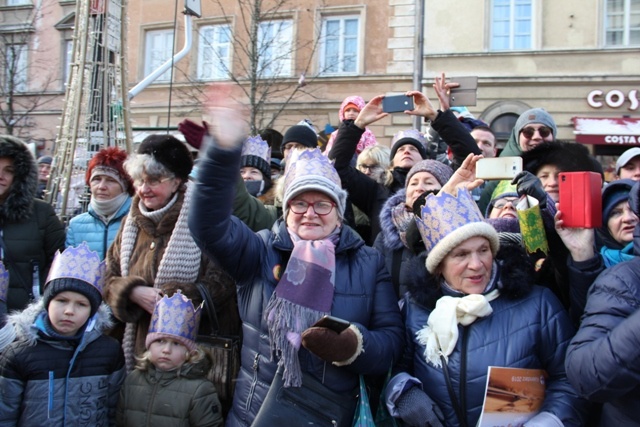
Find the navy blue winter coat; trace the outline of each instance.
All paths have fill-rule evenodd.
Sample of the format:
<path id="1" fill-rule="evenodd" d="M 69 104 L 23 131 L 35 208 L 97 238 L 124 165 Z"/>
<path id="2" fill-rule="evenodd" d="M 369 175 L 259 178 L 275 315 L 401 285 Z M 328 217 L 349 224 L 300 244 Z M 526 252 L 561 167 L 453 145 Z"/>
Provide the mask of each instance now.
<path id="1" fill-rule="evenodd" d="M 448 359 L 448 370 L 454 391 L 469 426 L 475 426 L 480 416 L 487 379 L 487 367 L 492 366 L 535 369 L 545 369 L 548 375 L 545 400 L 541 410 L 553 414 L 567 426 L 583 426 L 587 402 L 579 398 L 566 377 L 564 363 L 565 352 L 574 330 L 567 312 L 550 290 L 532 285 L 532 276 L 523 266 L 529 265 L 523 250 L 512 247 L 505 247 L 497 254 L 501 264 L 500 287 L 501 295 L 490 303 L 494 312 L 466 326 L 458 325 L 459 337 L 455 348 Z M 460 426 L 451 402 L 443 370 L 425 361 L 425 347 L 416 339 L 416 333 L 425 327 L 438 299 L 444 295 L 435 276 L 429 275 L 422 277 L 417 273 L 416 281 L 410 284 L 409 293 L 405 298 L 404 313 L 407 344 L 405 355 L 397 370 L 401 372 L 392 378 L 388 390 L 389 402 L 394 404 L 411 383 L 421 384 L 424 391 L 436 402 L 443 412 L 445 426 Z M 425 259 L 416 259 L 416 267 Z"/>
<path id="2" fill-rule="evenodd" d="M 637 256 L 632 260 L 620 263 L 604 271 L 594 282 L 589 291 L 583 317 L 579 330 L 569 345 L 566 361 L 567 376 L 580 395 L 595 402 L 604 402 L 600 426 L 640 426 L 640 257 Z M 640 243 L 640 236 L 634 236 L 635 243 Z M 636 255 L 640 254 L 636 246 Z"/>
<path id="3" fill-rule="evenodd" d="M 284 222 L 279 219 L 272 229 L 254 233 L 243 223 L 231 215 L 235 177 L 240 167 L 240 149 L 223 150 L 212 144 L 199 166 L 199 181 L 193 196 L 189 224 L 195 240 L 204 252 L 213 257 L 237 280 L 239 309 L 243 324 L 243 342 L 241 364 L 232 407 L 227 419 L 226 426 L 250 426 L 260 408 L 275 374 L 277 361 L 271 352 L 268 331 L 263 312 L 278 282 L 279 272 L 284 270 L 293 246 Z M 372 248 L 365 246 L 363 240 L 350 228 L 343 224 L 336 250 L 335 294 L 331 311 L 332 315 L 348 320 L 359 329 L 363 336 L 363 351 L 351 365 L 337 367 L 318 358 L 301 347 L 299 354 L 302 369 L 324 382 L 327 387 L 337 392 L 351 391 L 358 386 L 358 374 L 383 375 L 399 358 L 404 344 L 401 317 L 394 292 L 381 255 Z"/>

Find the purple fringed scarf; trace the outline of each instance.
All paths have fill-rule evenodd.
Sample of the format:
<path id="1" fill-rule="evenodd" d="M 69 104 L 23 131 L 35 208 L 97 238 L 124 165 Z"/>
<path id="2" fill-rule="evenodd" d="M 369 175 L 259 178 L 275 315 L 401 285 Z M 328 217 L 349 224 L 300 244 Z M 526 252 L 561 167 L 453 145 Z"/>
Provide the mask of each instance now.
<path id="1" fill-rule="evenodd" d="M 333 300 L 335 277 L 335 246 L 339 239 L 339 226 L 324 240 L 304 240 L 288 229 L 289 234 L 294 244 L 290 259 L 281 279 L 275 289 L 265 310 L 265 319 L 267 323 L 272 351 L 279 357 L 278 366 L 283 368 L 283 378 L 285 387 L 300 387 L 302 383 L 302 376 L 298 353 L 301 343 L 301 333 L 325 315 L 330 314 Z"/>

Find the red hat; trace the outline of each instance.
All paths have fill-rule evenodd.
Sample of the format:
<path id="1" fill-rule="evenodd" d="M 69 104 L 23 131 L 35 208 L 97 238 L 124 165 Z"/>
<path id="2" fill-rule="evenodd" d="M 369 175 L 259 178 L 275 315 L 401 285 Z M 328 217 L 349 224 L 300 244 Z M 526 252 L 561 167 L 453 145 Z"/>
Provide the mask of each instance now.
<path id="1" fill-rule="evenodd" d="M 350 108 L 352 108 L 358 111 L 359 113 L 361 110 L 361 108 L 354 103 L 349 102 L 344 108 L 343 111 L 347 111 Z"/>
<path id="2" fill-rule="evenodd" d="M 99 170 L 110 171 L 113 173 L 122 186 L 124 191 L 131 195 L 134 193 L 132 179 L 126 172 L 122 166 L 128 155 L 127 152 L 116 147 L 108 147 L 101 150 L 92 157 L 88 165 L 85 177 L 87 185 L 90 185 L 90 181 L 93 174 Z"/>

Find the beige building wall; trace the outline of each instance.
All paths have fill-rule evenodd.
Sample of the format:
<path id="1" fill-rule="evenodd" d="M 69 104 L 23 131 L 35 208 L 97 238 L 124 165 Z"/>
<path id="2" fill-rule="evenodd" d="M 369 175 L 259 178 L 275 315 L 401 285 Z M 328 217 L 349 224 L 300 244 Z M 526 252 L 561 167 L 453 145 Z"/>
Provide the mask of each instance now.
<path id="1" fill-rule="evenodd" d="M 534 0 L 534 50 L 494 52 L 489 50 L 491 1 L 459 0 L 454 3 L 434 0 L 425 0 L 423 75 L 422 87 L 433 100 L 431 85 L 434 77 L 444 70 L 450 77 L 474 75 L 479 77 L 478 104 L 469 108 L 474 115 L 490 123 L 504 113 L 518 114 L 530 107 L 544 107 L 554 116 L 559 125 L 559 138 L 574 140 L 571 117 L 640 117 L 640 110 L 631 108 L 631 100 L 616 108 L 605 105 L 596 109 L 587 103 L 588 94 L 593 90 L 629 92 L 640 89 L 640 48 L 603 48 L 604 0 L 570 1 Z M 295 20 L 294 38 L 298 43 L 313 42 L 317 37 L 316 26 L 323 14 L 355 13 L 361 17 L 360 69 L 356 76 L 316 77 L 318 59 L 308 51 L 296 53 L 290 84 L 295 85 L 308 60 L 312 64 L 306 75 L 308 83 L 304 94 L 292 100 L 277 119 L 274 127 L 282 132 L 303 118 L 310 118 L 321 131 L 327 123 L 337 127 L 339 105 L 346 96 L 356 94 L 368 99 L 378 94 L 411 90 L 413 82 L 417 11 L 414 0 L 293 0 L 280 16 L 289 16 Z M 58 27 L 74 13 L 76 2 L 71 0 L 41 0 L 47 11 L 42 17 L 33 41 L 39 52 L 30 59 L 34 65 L 30 73 L 30 83 L 35 88 L 45 75 L 35 66 L 44 62 L 54 78 L 45 92 L 51 101 L 39 107 L 31 115 L 34 125 L 30 139 L 47 143 L 51 149 L 60 120 L 64 97 L 62 74 L 65 40 L 70 37 L 70 31 Z M 177 64 L 173 86 L 163 83 L 152 84 L 131 101 L 131 116 L 133 128 L 175 126 L 184 118 L 203 119 L 199 96 L 185 96 L 184 93 L 198 93 L 205 85 L 194 82 L 198 40 L 194 38 L 194 45 L 187 57 Z M 183 19 L 180 5 L 176 18 L 175 0 L 129 0 L 128 5 L 128 84 L 131 88 L 144 77 L 145 32 L 153 29 L 170 28 L 177 22 L 175 49 L 180 51 L 184 42 Z M 203 17 L 194 19 L 194 37 L 198 27 L 205 24 L 226 21 L 236 28 L 240 26 L 237 0 L 223 0 L 226 16 L 213 0 L 202 1 Z M 389 144 L 394 133 L 412 125 L 411 119 L 400 114 L 395 114 L 373 125 L 372 129 L 381 143 Z M 0 0 L 0 30 L 19 23 L 31 6 L 6 6 L 6 0 Z M 279 107 L 278 99 L 268 108 L 274 111 Z"/>

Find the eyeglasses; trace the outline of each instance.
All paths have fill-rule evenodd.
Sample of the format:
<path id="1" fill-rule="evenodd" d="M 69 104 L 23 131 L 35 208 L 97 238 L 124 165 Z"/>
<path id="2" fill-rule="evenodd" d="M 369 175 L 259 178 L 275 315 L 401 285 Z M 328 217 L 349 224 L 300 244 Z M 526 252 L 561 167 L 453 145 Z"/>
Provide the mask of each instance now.
<path id="1" fill-rule="evenodd" d="M 167 177 L 160 179 L 157 178 L 139 179 L 134 180 L 134 186 L 139 188 L 146 184 L 148 188 L 154 188 L 167 181 L 176 178 L 173 176 L 169 177 Z"/>
<path id="2" fill-rule="evenodd" d="M 542 138 L 547 138 L 552 132 L 552 131 L 549 127 L 543 126 L 542 127 L 535 129 L 537 128 L 529 127 L 524 127 L 521 132 L 527 139 L 531 139 L 534 135 L 536 131 L 537 131 Z"/>
<path id="3" fill-rule="evenodd" d="M 363 163 L 358 166 L 359 169 L 363 170 L 367 170 L 374 171 L 382 169 L 383 168 L 379 165 L 368 165 Z"/>
<path id="4" fill-rule="evenodd" d="M 500 210 L 504 209 L 507 205 L 507 204 L 511 204 L 513 207 L 518 198 L 503 198 L 493 203 L 493 207 Z"/>
<path id="5" fill-rule="evenodd" d="M 328 214 L 334 209 L 335 203 L 327 201 L 321 201 L 310 203 L 300 200 L 295 200 L 288 203 L 292 212 L 296 214 L 305 214 L 308 210 L 309 206 L 312 206 L 314 211 L 316 215 L 323 216 Z"/>

